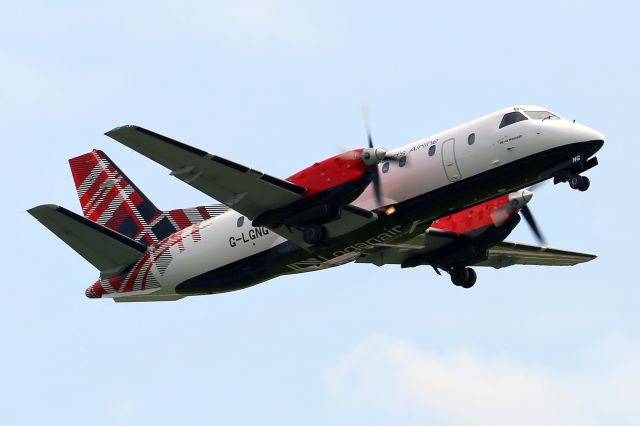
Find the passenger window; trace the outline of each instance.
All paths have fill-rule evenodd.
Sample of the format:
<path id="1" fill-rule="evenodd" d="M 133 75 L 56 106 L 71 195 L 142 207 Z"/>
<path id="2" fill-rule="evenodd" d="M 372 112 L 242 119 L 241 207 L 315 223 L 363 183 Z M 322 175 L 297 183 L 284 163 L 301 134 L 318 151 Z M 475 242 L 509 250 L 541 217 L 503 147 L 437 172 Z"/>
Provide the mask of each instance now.
<path id="1" fill-rule="evenodd" d="M 239 228 L 243 226 L 244 222 L 244 216 L 242 216 L 238 218 L 237 223 L 237 227 L 239 227 Z"/>
<path id="2" fill-rule="evenodd" d="M 431 156 L 435 155 L 436 150 L 436 146 L 435 145 L 431 145 L 428 150 L 428 155 Z"/>
<path id="3" fill-rule="evenodd" d="M 401 158 L 400 156 L 399 163 L 399 167 L 404 167 L 406 164 L 406 156 L 402 156 Z"/>
<path id="4" fill-rule="evenodd" d="M 388 162 L 384 162 L 386 163 L 383 163 L 382 167 L 382 171 L 383 173 L 387 173 L 389 169 L 390 163 Z"/>
<path id="5" fill-rule="evenodd" d="M 503 128 L 504 127 L 518 122 L 521 121 L 527 120 L 527 117 L 523 114 L 517 111 L 515 112 L 508 113 L 504 115 L 499 126 L 499 128 Z"/>
<path id="6" fill-rule="evenodd" d="M 473 145 L 475 141 L 475 133 L 471 133 L 468 137 L 468 143 L 469 145 Z"/>

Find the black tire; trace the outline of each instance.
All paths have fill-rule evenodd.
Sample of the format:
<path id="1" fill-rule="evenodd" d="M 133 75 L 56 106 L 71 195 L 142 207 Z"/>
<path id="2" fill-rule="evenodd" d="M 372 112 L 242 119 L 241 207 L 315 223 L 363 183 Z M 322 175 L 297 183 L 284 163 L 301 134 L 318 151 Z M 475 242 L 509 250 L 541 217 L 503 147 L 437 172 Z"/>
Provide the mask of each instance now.
<path id="1" fill-rule="evenodd" d="M 313 224 L 305 226 L 302 230 L 303 236 L 304 241 L 308 244 L 313 245 L 323 244 L 327 242 L 328 238 L 328 232 L 325 227 L 318 225 Z"/>
<path id="2" fill-rule="evenodd" d="M 584 179 L 582 176 L 578 175 L 573 175 L 575 176 L 571 176 L 569 180 L 569 184 L 572 189 L 578 189 L 580 188 L 582 184 Z"/>
<path id="3" fill-rule="evenodd" d="M 471 268 L 455 267 L 450 272 L 450 277 L 453 284 L 457 286 L 464 286 L 469 279 L 469 274 L 468 270 Z"/>
<path id="4" fill-rule="evenodd" d="M 477 275 L 474 269 L 470 268 L 465 268 L 467 272 L 468 278 L 467 276 L 467 280 L 465 283 L 461 285 L 464 288 L 468 288 L 466 289 L 473 287 L 476 282 L 477 278 Z"/>
<path id="5" fill-rule="evenodd" d="M 587 190 L 590 186 L 590 181 L 588 177 L 584 176 L 582 179 L 581 183 L 578 188 L 579 191 L 583 192 Z"/>

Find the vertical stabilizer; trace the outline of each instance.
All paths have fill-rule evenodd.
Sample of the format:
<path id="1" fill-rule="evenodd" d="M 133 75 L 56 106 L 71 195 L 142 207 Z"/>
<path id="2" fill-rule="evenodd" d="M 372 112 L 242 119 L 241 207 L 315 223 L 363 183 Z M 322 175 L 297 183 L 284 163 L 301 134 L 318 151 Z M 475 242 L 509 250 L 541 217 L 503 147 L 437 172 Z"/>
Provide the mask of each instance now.
<path id="1" fill-rule="evenodd" d="M 92 221 L 124 235 L 145 245 L 150 245 L 160 241 L 179 230 L 226 212 L 228 208 L 222 205 L 202 206 L 186 209 L 178 209 L 164 212 L 158 209 L 101 150 L 95 150 L 69 160 L 77 192 L 84 216 Z"/>

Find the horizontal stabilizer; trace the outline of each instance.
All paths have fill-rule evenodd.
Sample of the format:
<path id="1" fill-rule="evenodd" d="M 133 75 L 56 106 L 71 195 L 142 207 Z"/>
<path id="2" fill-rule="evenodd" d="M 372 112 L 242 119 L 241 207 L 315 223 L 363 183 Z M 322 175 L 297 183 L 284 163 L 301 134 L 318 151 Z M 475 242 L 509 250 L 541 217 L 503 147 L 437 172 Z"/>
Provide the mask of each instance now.
<path id="1" fill-rule="evenodd" d="M 146 250 L 145 246 L 112 230 L 57 205 L 49 204 L 35 207 L 27 211 L 100 271 L 106 277 L 116 274 L 123 268 L 139 260 L 144 254 Z"/>
<path id="2" fill-rule="evenodd" d="M 176 301 L 186 297 L 185 295 L 165 294 L 160 295 L 156 295 L 152 294 L 143 295 L 121 296 L 114 297 L 113 300 L 118 303 L 144 302 L 149 302 Z"/>

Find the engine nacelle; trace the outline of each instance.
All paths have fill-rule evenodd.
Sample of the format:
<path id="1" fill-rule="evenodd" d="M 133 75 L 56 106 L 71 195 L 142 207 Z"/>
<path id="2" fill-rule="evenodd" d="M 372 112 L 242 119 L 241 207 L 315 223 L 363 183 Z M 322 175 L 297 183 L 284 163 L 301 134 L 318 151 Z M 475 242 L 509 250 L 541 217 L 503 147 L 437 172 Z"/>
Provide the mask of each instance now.
<path id="1" fill-rule="evenodd" d="M 308 189 L 302 199 L 292 204 L 279 209 L 266 212 L 255 218 L 252 223 L 255 226 L 267 226 L 277 224 L 296 226 L 310 223 L 319 224 L 335 220 L 339 213 L 340 208 L 354 201 L 365 189 L 371 183 L 372 179 L 368 169 L 385 159 L 386 151 L 380 148 L 361 148 L 348 151 L 334 156 L 314 164 L 291 176 L 286 180 Z"/>
<path id="2" fill-rule="evenodd" d="M 386 155 L 386 151 L 380 148 L 359 148 L 342 153 L 316 163 L 302 170 L 287 178 L 288 181 L 307 188 L 306 198 L 315 194 L 340 185 L 364 178 L 369 166 L 375 165 L 384 160 Z"/>
<path id="3" fill-rule="evenodd" d="M 505 239 L 519 223 L 521 218 L 518 212 L 529 202 L 533 194 L 529 191 L 524 190 L 506 194 L 448 216 L 444 217 L 433 222 L 430 229 L 442 234 L 454 235 L 451 242 L 434 250 L 408 258 L 402 263 L 402 267 L 413 267 L 421 265 L 431 265 L 443 268 L 458 265 L 471 265 L 486 258 L 488 248 Z"/>

